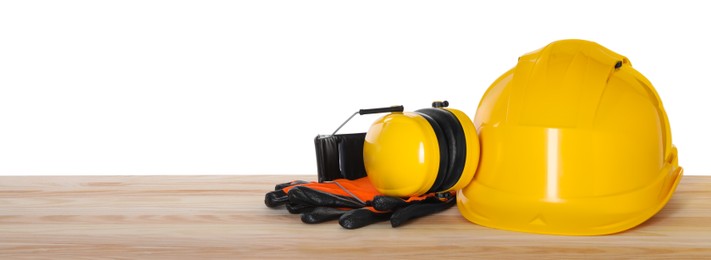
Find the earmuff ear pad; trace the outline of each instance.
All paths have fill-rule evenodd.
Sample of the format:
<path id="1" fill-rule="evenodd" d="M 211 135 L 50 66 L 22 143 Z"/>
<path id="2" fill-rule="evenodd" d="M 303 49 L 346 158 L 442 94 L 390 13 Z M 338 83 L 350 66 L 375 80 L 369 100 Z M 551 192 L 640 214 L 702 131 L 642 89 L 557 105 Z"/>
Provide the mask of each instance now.
<path id="1" fill-rule="evenodd" d="M 446 134 L 444 130 L 436 120 L 428 112 L 420 112 L 420 110 L 414 111 L 427 120 L 434 131 L 437 138 L 439 150 L 440 159 L 438 171 L 436 179 L 427 193 L 432 192 L 435 187 L 440 187 L 444 181 L 444 174 L 443 173 L 448 171 L 449 159 L 449 155 L 450 153 L 448 144 L 449 142 L 446 137 Z"/>
<path id="2" fill-rule="evenodd" d="M 438 173 L 436 181 L 428 192 L 435 192 L 447 190 L 455 185 L 461 176 L 465 165 L 466 157 L 466 140 L 464 131 L 462 125 L 454 114 L 444 109 L 436 108 L 426 108 L 415 111 L 424 116 L 428 116 L 435 121 L 443 136 L 444 142 L 438 138 L 440 149 L 445 146 L 446 156 L 440 156 L 440 170 Z M 435 127 L 432 121 L 428 120 L 433 127 Z M 445 164 L 444 168 L 441 164 Z"/>

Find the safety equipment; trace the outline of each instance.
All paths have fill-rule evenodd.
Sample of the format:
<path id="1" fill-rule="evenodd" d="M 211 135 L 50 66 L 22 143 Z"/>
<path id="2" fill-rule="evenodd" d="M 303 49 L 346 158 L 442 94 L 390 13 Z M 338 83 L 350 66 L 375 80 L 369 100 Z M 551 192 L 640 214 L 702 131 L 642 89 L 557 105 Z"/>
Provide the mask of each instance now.
<path id="1" fill-rule="evenodd" d="M 353 133 L 349 134 L 318 135 L 314 139 L 316 154 L 318 182 L 321 182 L 343 178 L 351 180 L 358 179 L 367 176 L 364 168 L 363 159 L 363 145 L 366 133 Z"/>
<path id="2" fill-rule="evenodd" d="M 455 191 L 467 185 L 475 173 L 479 158 L 479 142 L 475 128 L 471 120 L 461 111 L 447 107 L 449 102 L 433 102 L 432 108 L 421 109 L 414 112 L 394 112 L 380 118 L 372 124 L 365 137 L 365 143 L 363 147 L 363 158 L 367 175 L 378 190 L 385 195 L 400 197 L 416 196 L 430 192 Z"/>
<path id="3" fill-rule="evenodd" d="M 457 197 L 459 210 L 469 220 L 480 225 L 501 229 L 537 233 L 571 235 L 596 235 L 620 232 L 636 226 L 653 216 L 667 203 L 681 178 L 683 169 L 678 166 L 677 150 L 672 144 L 669 122 L 659 96 L 650 82 L 632 67 L 628 59 L 596 43 L 582 40 L 565 40 L 552 43 L 541 49 L 521 56 L 516 67 L 505 73 L 493 83 L 484 95 L 478 107 L 474 122 L 479 132 L 482 154 L 477 172 L 470 185 L 460 191 Z"/>
<path id="4" fill-rule="evenodd" d="M 353 180 L 366 176 L 363 160 L 363 146 L 366 133 L 338 134 L 336 133 L 356 115 L 362 115 L 393 112 L 404 112 L 404 106 L 392 106 L 388 107 L 365 109 L 361 109 L 355 112 L 330 135 L 317 135 L 314 139 L 317 161 L 318 181 L 321 182 L 343 178 Z"/>
<path id="5" fill-rule="evenodd" d="M 301 214 L 301 220 L 305 223 L 319 223 L 330 220 L 339 219 L 339 224 L 343 227 L 349 229 L 359 228 L 379 221 L 390 220 L 393 227 L 397 227 L 412 219 L 436 213 L 449 208 L 456 204 L 455 192 L 441 193 L 432 193 L 417 197 L 412 197 L 406 200 L 400 198 L 384 196 L 377 191 L 368 178 L 364 177 L 356 180 L 340 179 L 320 183 L 316 182 L 294 181 L 276 185 L 275 190 L 265 195 L 265 204 L 269 207 L 273 208 L 285 205 L 289 212 L 295 214 Z"/>

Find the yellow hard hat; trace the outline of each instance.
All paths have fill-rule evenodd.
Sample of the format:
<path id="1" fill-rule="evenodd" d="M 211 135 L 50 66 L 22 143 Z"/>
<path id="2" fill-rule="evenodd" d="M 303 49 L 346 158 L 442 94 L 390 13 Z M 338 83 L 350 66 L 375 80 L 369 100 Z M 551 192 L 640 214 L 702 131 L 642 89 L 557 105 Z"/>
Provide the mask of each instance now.
<path id="1" fill-rule="evenodd" d="M 430 192 L 458 190 L 469 184 L 478 164 L 479 154 L 479 142 L 474 124 L 469 117 L 459 110 L 447 108 L 448 102 L 433 102 L 433 108 L 420 109 L 414 112 L 396 112 L 381 117 L 372 124 L 366 135 L 363 150 L 363 157 L 365 169 L 369 178 L 378 191 L 386 195 L 402 197 L 419 195 Z"/>
<path id="2" fill-rule="evenodd" d="M 582 40 L 564 40 L 551 43 L 543 48 L 520 57 L 517 66 L 504 74 L 491 85 L 480 102 L 474 122 L 478 130 L 482 149 L 479 167 L 471 183 L 459 192 L 457 197 L 459 210 L 468 220 L 484 226 L 507 230 L 549 234 L 576 235 L 596 235 L 620 232 L 634 227 L 650 218 L 667 203 L 681 178 L 683 169 L 678 166 L 677 151 L 671 142 L 671 134 L 668 119 L 657 92 L 646 78 L 632 67 L 628 59 L 596 43 Z"/>

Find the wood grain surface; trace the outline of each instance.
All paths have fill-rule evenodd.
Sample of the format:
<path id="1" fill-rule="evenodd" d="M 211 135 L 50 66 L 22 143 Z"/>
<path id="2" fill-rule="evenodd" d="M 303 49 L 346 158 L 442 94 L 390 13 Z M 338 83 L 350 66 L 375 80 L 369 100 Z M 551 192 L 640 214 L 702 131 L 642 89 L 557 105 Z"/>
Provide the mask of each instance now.
<path id="1" fill-rule="evenodd" d="M 496 230 L 475 225 L 464 219 L 455 207 L 439 214 L 416 220 L 399 228 L 391 228 L 387 221 L 355 230 L 345 230 L 335 222 L 310 225 L 301 223 L 298 215 L 291 215 L 283 209 L 269 209 L 262 204 L 265 192 L 272 190 L 274 184 L 300 178 L 310 180 L 313 176 L 63 176 L 59 177 L 0 177 L 0 259 L 92 259 L 99 258 L 122 259 L 254 259 L 295 258 L 360 259 L 372 257 L 387 259 L 456 257 L 481 259 L 508 258 L 654 258 L 685 259 L 711 258 L 711 176 L 688 176 L 683 179 L 672 199 L 662 211 L 645 223 L 629 231 L 613 235 L 585 237 L 539 235 Z"/>

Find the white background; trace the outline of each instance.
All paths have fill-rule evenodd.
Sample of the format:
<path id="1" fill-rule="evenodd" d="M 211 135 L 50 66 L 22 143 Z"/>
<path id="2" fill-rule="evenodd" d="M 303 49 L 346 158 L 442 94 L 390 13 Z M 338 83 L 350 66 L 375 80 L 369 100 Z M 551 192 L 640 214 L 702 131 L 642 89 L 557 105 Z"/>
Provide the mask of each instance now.
<path id="1" fill-rule="evenodd" d="M 516 64 L 517 57 L 559 39 L 578 38 L 595 41 L 629 58 L 636 69 L 649 78 L 659 92 L 671 122 L 674 142 L 679 149 L 680 162 L 688 175 L 711 174 L 711 162 L 706 155 L 711 144 L 709 123 L 711 58 L 709 32 L 711 17 L 705 1 L 487 1 L 250 1 L 6 1 L 0 2 L 0 175 L 111 174 L 316 174 L 313 136 L 331 132 L 356 109 L 403 104 L 409 111 L 428 106 L 433 99 L 448 99 L 453 106 L 473 115 L 484 91 L 497 77 Z M 377 115 L 358 117 L 342 132 L 365 131 Z"/>

